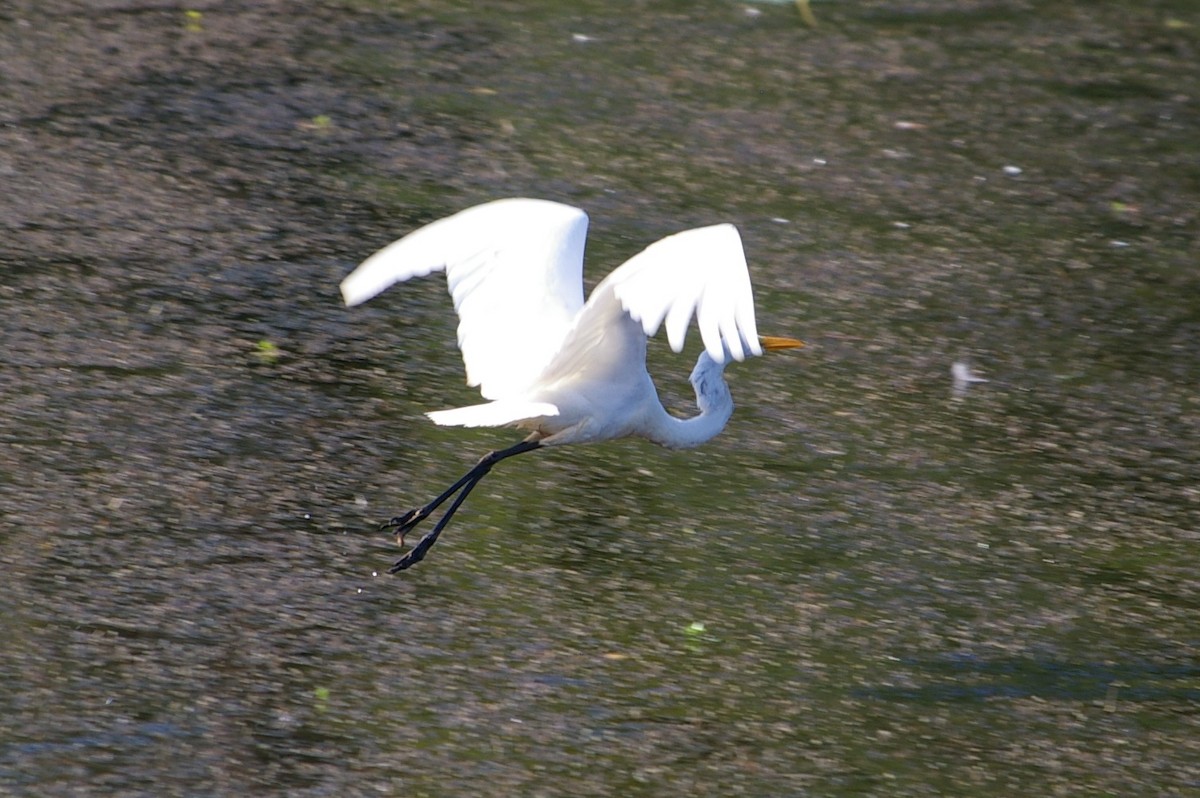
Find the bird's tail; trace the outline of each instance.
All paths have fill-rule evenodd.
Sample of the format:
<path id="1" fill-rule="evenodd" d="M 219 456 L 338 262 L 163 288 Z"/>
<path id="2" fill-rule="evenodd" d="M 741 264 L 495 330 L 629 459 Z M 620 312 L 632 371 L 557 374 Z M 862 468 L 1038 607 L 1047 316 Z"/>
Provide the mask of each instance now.
<path id="1" fill-rule="evenodd" d="M 494 426 L 504 426 L 530 419 L 548 416 L 557 416 L 560 412 L 555 405 L 548 403 L 520 401 L 500 400 L 476 405 L 426 413 L 433 422 L 439 425 L 449 425 L 471 427 Z"/>

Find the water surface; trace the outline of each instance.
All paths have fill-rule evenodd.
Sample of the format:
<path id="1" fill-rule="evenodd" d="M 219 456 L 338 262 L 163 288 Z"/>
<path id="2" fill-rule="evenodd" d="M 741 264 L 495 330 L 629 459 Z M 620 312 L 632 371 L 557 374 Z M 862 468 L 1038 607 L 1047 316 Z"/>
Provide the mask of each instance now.
<path id="1" fill-rule="evenodd" d="M 802 795 L 1188 794 L 1199 786 L 1197 377 L 1197 53 L 1200 20 L 1190 3 L 816 3 L 813 30 L 787 4 L 369 3 L 178 10 L 59 3 L 23 7 L 4 19 L 3 252 L 0 456 L 0 560 L 8 577 L 0 602 L 0 784 L 9 794 Z M 576 203 L 592 212 L 588 284 L 656 238 L 695 224 L 737 222 L 749 252 L 763 331 L 804 337 L 810 347 L 729 369 L 738 410 L 725 434 L 697 452 L 670 453 L 636 441 L 543 453 L 503 463 L 478 490 L 426 562 L 398 577 L 382 575 L 396 553 L 373 525 L 434 495 L 509 433 L 434 428 L 419 413 L 477 400 L 462 383 L 449 298 L 436 278 L 395 289 L 354 312 L 340 307 L 335 285 L 361 257 L 412 227 L 480 200 L 528 194 Z M 650 364 L 667 401 L 686 409 L 695 339 L 682 357 L 655 341 Z M 949 367 L 959 360 L 989 379 L 955 396 Z"/>

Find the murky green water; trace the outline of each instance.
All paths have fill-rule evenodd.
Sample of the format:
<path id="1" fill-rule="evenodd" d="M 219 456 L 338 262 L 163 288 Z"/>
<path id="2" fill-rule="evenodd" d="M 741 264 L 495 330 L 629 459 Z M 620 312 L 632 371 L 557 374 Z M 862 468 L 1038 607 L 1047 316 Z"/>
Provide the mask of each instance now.
<path id="1" fill-rule="evenodd" d="M 6 343 L 0 397 L 0 560 L 8 577 L 0 598 L 0 791 L 13 794 L 796 795 L 1187 795 L 1200 788 L 1200 540 L 1197 233 L 1200 16 L 1190 4 L 814 3 L 820 28 L 806 29 L 788 4 L 360 3 L 341 9 L 205 10 L 198 24 L 163 13 L 44 16 L 32 8 L 3 23 L 9 65 L 42 64 L 15 36 L 95 36 L 146 58 L 130 83 L 23 102 L 5 135 L 10 154 L 54 144 L 77 153 L 36 174 L 13 155 L 3 166 L 27 199 L 5 205 L 14 242 L 0 299 Z M 726 433 L 699 451 L 673 454 L 636 441 L 535 454 L 503 463 L 476 491 L 426 562 L 398 577 L 382 575 L 397 553 L 372 525 L 433 496 L 511 434 L 434 428 L 419 413 L 477 400 L 463 385 L 449 300 L 437 278 L 393 289 L 361 310 L 339 307 L 335 284 L 361 257 L 417 224 L 489 197 L 533 194 L 577 203 L 592 213 L 588 284 L 659 235 L 723 219 L 739 223 L 749 251 L 762 331 L 804 337 L 810 347 L 730 369 L 737 411 Z M 656 343 L 650 365 L 667 400 L 686 408 L 695 340 L 682 358 Z M 959 360 L 989 379 L 955 396 L 949 366 Z M 51 61 L 48 85 L 70 85 L 68 66 Z M 102 202 L 109 185 L 139 194 Z M 261 86 L 247 69 L 272 62 Z"/>

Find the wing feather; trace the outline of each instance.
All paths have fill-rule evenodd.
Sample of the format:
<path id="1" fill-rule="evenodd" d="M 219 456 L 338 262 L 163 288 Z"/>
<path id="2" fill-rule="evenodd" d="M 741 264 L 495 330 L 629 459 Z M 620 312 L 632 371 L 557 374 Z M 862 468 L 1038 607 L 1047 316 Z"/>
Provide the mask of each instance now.
<path id="1" fill-rule="evenodd" d="M 728 355 L 739 361 L 750 355 L 761 355 L 761 349 L 756 328 L 752 289 L 740 235 L 733 225 L 722 224 L 680 232 L 654 243 L 610 274 L 594 292 L 592 297 L 603 296 L 602 288 L 609 288 L 634 320 L 640 323 L 645 334 L 652 337 L 665 322 L 669 343 L 674 351 L 681 351 L 691 319 L 696 317 L 705 349 L 716 362 L 724 362 Z"/>
<path id="2" fill-rule="evenodd" d="M 458 341 L 466 368 L 468 384 L 479 387 L 485 399 L 499 399 L 519 395 L 533 383 L 560 346 L 583 304 L 582 266 L 588 219 L 584 211 L 554 202 L 521 198 L 500 200 L 477 206 L 430 224 L 381 249 L 356 268 L 340 285 L 347 306 L 362 303 L 395 283 L 444 270 L 459 320 Z"/>
<path id="3" fill-rule="evenodd" d="M 537 381 L 550 395 L 561 386 L 571 387 L 591 382 L 601 386 L 609 395 L 635 394 L 645 376 L 646 337 L 656 334 L 665 323 L 671 348 L 681 351 L 692 316 L 696 316 L 706 351 L 718 363 L 730 356 L 738 360 L 762 353 L 755 323 L 752 290 L 740 237 L 735 227 L 725 224 L 682 232 L 656 242 L 620 266 L 596 286 L 555 355 Z"/>

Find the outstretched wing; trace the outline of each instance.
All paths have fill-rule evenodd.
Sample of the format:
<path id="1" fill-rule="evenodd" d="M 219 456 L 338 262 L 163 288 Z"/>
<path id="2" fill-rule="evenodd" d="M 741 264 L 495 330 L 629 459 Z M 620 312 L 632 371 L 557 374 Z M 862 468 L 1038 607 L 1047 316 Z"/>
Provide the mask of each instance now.
<path id="1" fill-rule="evenodd" d="M 459 318 L 458 341 L 466 368 L 468 385 L 479 386 L 484 397 L 492 400 L 518 396 L 533 383 L 559 347 L 583 304 L 582 265 L 588 220 L 583 210 L 543 200 L 517 198 L 500 200 L 471 208 L 421 228 L 375 253 L 343 280 L 340 290 L 347 305 L 356 305 L 371 298 L 394 283 L 445 269 L 449 288 Z"/>
<path id="2" fill-rule="evenodd" d="M 572 386 L 590 381 L 603 386 L 608 395 L 633 394 L 644 387 L 646 338 L 655 334 L 665 321 L 670 345 L 677 352 L 682 349 L 689 323 L 696 316 L 707 354 L 721 364 L 730 356 L 738 360 L 763 353 L 756 328 L 751 284 L 739 234 L 733 225 L 724 224 L 681 232 L 658 241 L 623 264 L 597 285 L 537 384 L 552 392 L 561 384 Z"/>
<path id="3" fill-rule="evenodd" d="M 752 290 L 741 240 L 737 229 L 730 223 L 680 232 L 654 243 L 610 274 L 594 291 L 593 296 L 599 302 L 607 288 L 647 336 L 653 336 L 665 322 L 670 347 L 677 352 L 682 349 L 688 326 L 695 315 L 707 354 L 719 363 L 723 363 L 728 355 L 739 361 L 748 356 L 762 354 L 756 327 Z"/>

